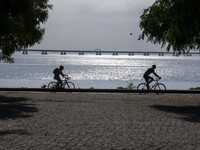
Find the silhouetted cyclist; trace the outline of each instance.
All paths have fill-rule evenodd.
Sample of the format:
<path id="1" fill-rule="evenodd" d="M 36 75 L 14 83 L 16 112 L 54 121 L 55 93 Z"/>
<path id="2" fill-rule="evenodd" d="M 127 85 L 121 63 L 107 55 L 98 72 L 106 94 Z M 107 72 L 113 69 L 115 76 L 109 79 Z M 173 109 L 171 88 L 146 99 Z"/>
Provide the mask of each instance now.
<path id="1" fill-rule="evenodd" d="M 149 75 L 153 73 L 156 77 L 158 77 L 160 79 L 162 78 L 155 73 L 156 65 L 152 65 L 152 68 L 150 68 L 144 73 L 143 77 L 145 80 L 147 84 L 147 88 L 149 91 L 149 84 L 155 79 Z"/>
<path id="2" fill-rule="evenodd" d="M 57 80 L 58 84 L 61 89 L 62 85 L 62 81 L 60 77 L 60 75 L 64 77 L 68 77 L 69 76 L 62 73 L 64 72 L 61 72 L 65 69 L 64 68 L 61 64 L 60 67 L 55 69 L 54 69 L 53 73 L 54 75 L 54 79 Z"/>

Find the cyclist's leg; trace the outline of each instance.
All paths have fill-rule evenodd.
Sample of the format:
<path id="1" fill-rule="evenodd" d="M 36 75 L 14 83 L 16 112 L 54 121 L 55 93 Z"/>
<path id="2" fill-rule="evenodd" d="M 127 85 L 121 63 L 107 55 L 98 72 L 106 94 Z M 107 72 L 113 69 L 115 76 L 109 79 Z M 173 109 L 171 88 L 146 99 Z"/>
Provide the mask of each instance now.
<path id="1" fill-rule="evenodd" d="M 150 76 L 148 76 L 148 84 L 150 84 L 154 79 Z"/>
<path id="2" fill-rule="evenodd" d="M 150 88 L 149 84 L 153 81 L 153 78 L 150 76 L 148 76 L 148 85 L 147 83 L 149 90 Z"/>
<path id="3" fill-rule="evenodd" d="M 57 81 L 58 81 L 59 88 L 62 88 L 62 81 L 59 77 Z"/>
<path id="4" fill-rule="evenodd" d="M 55 76 L 54 79 L 57 80 L 58 88 L 61 88 L 62 86 L 62 81 L 59 76 Z"/>
<path id="5" fill-rule="evenodd" d="M 147 85 L 147 90 L 149 90 L 149 76 L 145 77 L 144 78 Z"/>

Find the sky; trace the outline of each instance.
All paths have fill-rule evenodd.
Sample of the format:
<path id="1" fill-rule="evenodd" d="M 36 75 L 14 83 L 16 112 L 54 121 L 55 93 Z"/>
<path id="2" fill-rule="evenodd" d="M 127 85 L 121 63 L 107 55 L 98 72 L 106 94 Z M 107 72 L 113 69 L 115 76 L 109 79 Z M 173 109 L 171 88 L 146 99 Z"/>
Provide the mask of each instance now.
<path id="1" fill-rule="evenodd" d="M 156 0 L 49 0 L 49 3 L 53 5 L 53 10 L 50 10 L 48 19 L 46 23 L 41 26 L 45 28 L 45 34 L 41 43 L 34 46 L 31 48 L 44 49 L 58 49 L 67 50 L 71 49 L 82 50 L 92 50 L 96 49 L 107 50 L 137 50 L 148 51 L 161 50 L 160 45 L 155 45 L 149 42 L 147 43 L 146 39 L 138 41 L 138 37 L 142 32 L 139 27 L 140 17 L 144 9 L 152 5 Z"/>

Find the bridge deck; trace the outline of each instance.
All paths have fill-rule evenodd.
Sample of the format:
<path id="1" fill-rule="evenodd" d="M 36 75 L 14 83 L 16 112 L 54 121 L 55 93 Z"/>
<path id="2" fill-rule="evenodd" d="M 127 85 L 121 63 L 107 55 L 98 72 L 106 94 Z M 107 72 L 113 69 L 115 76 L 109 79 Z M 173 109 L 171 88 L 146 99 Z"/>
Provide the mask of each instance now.
<path id="1" fill-rule="evenodd" d="M 87 53 L 90 54 L 94 54 L 98 55 L 107 54 L 117 55 L 122 54 L 127 54 L 132 56 L 136 54 L 143 54 L 145 56 L 149 56 L 151 54 L 157 54 L 159 56 L 169 55 L 178 56 L 179 54 L 175 52 L 159 51 L 161 52 L 157 51 L 127 51 L 123 50 L 115 51 L 111 50 L 105 51 L 105 50 L 103 51 L 99 49 L 91 50 L 50 50 L 34 49 L 26 49 L 22 51 L 22 54 L 28 54 L 28 52 L 39 52 L 43 55 L 47 55 L 49 53 L 60 53 L 61 55 L 65 55 L 71 53 L 78 53 L 79 55 L 83 55 Z M 182 54 L 180 55 L 189 56 L 196 55 L 200 55 L 200 52 L 191 52 Z"/>

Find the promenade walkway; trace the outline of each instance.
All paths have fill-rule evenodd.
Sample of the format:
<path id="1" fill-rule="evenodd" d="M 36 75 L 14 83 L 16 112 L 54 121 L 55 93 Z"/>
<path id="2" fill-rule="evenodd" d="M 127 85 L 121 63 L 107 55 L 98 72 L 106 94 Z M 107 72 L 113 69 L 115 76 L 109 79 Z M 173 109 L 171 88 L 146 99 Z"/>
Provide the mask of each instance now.
<path id="1" fill-rule="evenodd" d="M 38 92 L 29 92 L 31 91 L 18 92 L 14 91 L 10 92 L 0 92 L 0 150 L 88 150 L 165 150 L 169 149 L 178 150 L 200 150 L 200 94 L 169 94 L 159 95 L 152 93 L 147 94 L 127 93 L 60 93 Z"/>

